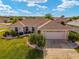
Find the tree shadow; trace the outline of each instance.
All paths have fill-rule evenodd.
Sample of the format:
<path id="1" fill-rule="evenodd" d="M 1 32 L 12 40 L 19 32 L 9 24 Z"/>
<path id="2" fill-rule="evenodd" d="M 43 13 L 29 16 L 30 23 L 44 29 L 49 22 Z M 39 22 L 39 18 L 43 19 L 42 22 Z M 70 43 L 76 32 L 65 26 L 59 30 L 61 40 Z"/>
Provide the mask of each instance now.
<path id="1" fill-rule="evenodd" d="M 29 49 L 28 53 L 27 54 L 25 59 L 43 59 L 43 51 L 40 51 L 36 49 Z"/>

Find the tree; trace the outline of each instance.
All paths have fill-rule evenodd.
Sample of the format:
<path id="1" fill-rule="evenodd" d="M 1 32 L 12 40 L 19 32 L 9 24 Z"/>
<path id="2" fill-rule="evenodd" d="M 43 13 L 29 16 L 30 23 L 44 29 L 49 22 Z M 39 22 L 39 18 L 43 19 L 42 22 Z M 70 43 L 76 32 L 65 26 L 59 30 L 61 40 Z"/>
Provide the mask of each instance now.
<path id="1" fill-rule="evenodd" d="M 51 14 L 47 14 L 46 13 L 45 18 L 49 19 L 53 19 L 53 16 Z"/>
<path id="2" fill-rule="evenodd" d="M 69 21 L 72 21 L 72 18 L 69 18 Z"/>
<path id="3" fill-rule="evenodd" d="M 66 24 L 62 21 L 61 24 L 64 25 Z"/>
<path id="4" fill-rule="evenodd" d="M 38 33 L 33 33 L 29 36 L 29 40 L 30 44 L 34 44 L 41 48 L 43 48 L 45 45 L 45 39 L 43 35 Z"/>
<path id="5" fill-rule="evenodd" d="M 75 20 L 79 19 L 79 16 L 78 16 L 69 17 L 72 19 Z"/>
<path id="6" fill-rule="evenodd" d="M 64 18 L 66 16 L 62 15 L 61 18 Z"/>
<path id="7" fill-rule="evenodd" d="M 17 16 L 19 17 L 15 16 L 14 17 L 10 17 L 11 22 L 14 23 L 18 21 L 19 19 L 20 21 L 23 20 L 22 17 Z"/>
<path id="8" fill-rule="evenodd" d="M 72 18 L 72 19 L 76 20 L 77 19 L 74 15 Z"/>
<path id="9" fill-rule="evenodd" d="M 17 17 L 10 17 L 11 22 L 13 23 L 17 22 L 18 18 L 17 20 Z"/>

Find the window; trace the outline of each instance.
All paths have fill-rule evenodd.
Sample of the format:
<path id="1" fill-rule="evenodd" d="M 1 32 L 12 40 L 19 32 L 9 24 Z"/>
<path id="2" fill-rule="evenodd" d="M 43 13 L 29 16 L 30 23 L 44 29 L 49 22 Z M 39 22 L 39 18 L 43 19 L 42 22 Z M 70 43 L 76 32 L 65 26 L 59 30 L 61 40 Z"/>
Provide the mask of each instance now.
<path id="1" fill-rule="evenodd" d="M 35 32 L 35 28 L 33 26 L 32 28 L 32 32 Z"/>
<path id="2" fill-rule="evenodd" d="M 15 31 L 18 32 L 18 28 L 16 27 L 15 26 Z"/>
<path id="3" fill-rule="evenodd" d="M 27 27 L 23 27 L 23 30 L 25 34 L 28 33 L 28 27 L 26 26 Z"/>

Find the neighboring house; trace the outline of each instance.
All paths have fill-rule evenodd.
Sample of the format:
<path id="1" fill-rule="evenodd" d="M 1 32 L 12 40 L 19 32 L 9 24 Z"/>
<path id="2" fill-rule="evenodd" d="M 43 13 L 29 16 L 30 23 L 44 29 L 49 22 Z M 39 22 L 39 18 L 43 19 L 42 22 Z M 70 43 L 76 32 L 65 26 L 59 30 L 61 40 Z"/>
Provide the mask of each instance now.
<path id="1" fill-rule="evenodd" d="M 55 19 L 54 17 L 54 21 L 58 23 L 64 22 L 65 23 L 66 23 L 70 20 L 67 18 L 56 17 Z"/>
<path id="2" fill-rule="evenodd" d="M 79 28 L 79 18 L 78 20 L 74 20 L 67 23 L 67 25 L 71 25 L 70 26 Z M 79 31 L 75 31 L 78 32 L 79 34 Z"/>
<path id="3" fill-rule="evenodd" d="M 0 23 L 4 23 L 4 21 L 2 20 L 0 20 Z"/>
<path id="4" fill-rule="evenodd" d="M 11 25 L 11 29 L 12 29 L 16 31 L 17 31 L 17 32 L 22 34 L 23 33 L 27 33 L 25 34 L 30 33 L 37 32 L 39 29 L 43 35 L 44 35 L 46 39 L 56 39 L 54 40 L 58 39 L 57 40 L 67 41 L 69 32 L 70 30 L 75 31 L 75 30 L 79 31 L 79 28 L 72 27 L 68 26 L 61 25 L 61 24 L 56 22 L 52 20 L 44 19 L 40 18 L 42 19 L 24 19 L 21 21 L 16 22 L 16 23 Z"/>
<path id="5" fill-rule="evenodd" d="M 11 22 L 10 21 L 9 19 L 4 18 L 0 18 L 0 24 L 7 23 Z"/>
<path id="6" fill-rule="evenodd" d="M 11 24 L 9 19 L 4 17 L 5 18 L 0 18 L 0 28 L 6 28 Z"/>
<path id="7" fill-rule="evenodd" d="M 75 26 L 79 26 L 79 18 L 78 20 L 74 20 L 67 23 L 69 25 Z"/>

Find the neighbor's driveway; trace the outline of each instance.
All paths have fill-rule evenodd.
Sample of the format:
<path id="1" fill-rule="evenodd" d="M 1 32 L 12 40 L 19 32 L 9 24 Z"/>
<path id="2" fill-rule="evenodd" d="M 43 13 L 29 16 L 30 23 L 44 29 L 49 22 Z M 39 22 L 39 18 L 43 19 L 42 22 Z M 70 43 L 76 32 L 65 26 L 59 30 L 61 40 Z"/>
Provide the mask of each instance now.
<path id="1" fill-rule="evenodd" d="M 73 49 L 69 43 L 63 43 L 65 42 L 57 43 L 58 42 L 55 43 L 51 41 L 48 41 L 46 51 L 44 53 L 44 59 L 79 59 L 79 54 Z"/>

